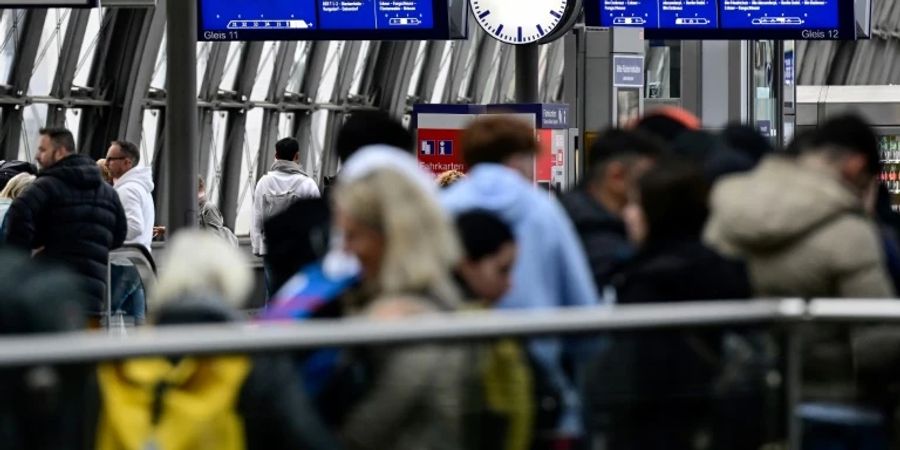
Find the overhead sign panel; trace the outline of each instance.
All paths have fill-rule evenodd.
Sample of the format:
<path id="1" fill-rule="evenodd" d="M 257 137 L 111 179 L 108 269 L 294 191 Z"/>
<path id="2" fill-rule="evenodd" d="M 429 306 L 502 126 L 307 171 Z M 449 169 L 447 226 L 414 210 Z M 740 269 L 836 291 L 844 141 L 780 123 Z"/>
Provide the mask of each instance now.
<path id="1" fill-rule="evenodd" d="M 781 39 L 822 40 L 855 39 L 857 35 L 854 14 L 854 0 L 590 0 L 585 6 L 588 25 L 608 27 L 645 27 L 647 39 Z"/>
<path id="2" fill-rule="evenodd" d="M 418 39 L 448 39 L 462 37 L 467 29 L 464 0 L 213 0 L 198 0 L 200 39 L 210 41 L 233 40 L 395 40 Z"/>

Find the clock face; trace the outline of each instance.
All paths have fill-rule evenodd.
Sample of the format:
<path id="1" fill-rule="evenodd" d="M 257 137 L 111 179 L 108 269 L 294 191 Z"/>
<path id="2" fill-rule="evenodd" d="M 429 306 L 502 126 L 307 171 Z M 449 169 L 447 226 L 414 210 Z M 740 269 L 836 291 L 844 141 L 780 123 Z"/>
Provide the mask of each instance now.
<path id="1" fill-rule="evenodd" d="M 474 14 L 482 28 L 493 37 L 503 42 L 513 44 L 527 44 L 537 42 L 554 32 L 563 22 L 567 7 L 572 0 L 470 0 Z"/>

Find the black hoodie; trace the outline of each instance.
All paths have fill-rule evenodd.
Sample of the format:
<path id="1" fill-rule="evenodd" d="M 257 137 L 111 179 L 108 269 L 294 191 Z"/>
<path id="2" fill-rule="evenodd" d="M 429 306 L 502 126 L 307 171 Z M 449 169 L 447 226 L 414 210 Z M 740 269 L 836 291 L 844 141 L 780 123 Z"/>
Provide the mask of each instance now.
<path id="1" fill-rule="evenodd" d="M 107 269 L 109 250 L 122 246 L 127 233 L 127 220 L 118 196 L 113 188 L 104 182 L 94 161 L 83 155 L 71 155 L 39 173 L 37 179 L 11 206 L 7 216 L 7 243 L 28 251 L 39 248 L 37 259 L 61 264 L 81 275 L 91 299 L 85 307 L 87 313 L 95 315 L 105 310 L 103 303 L 107 280 Z"/>
<path id="2" fill-rule="evenodd" d="M 560 200 L 573 223 L 585 249 L 596 285 L 601 291 L 610 284 L 611 278 L 633 255 L 635 251 L 627 236 L 624 222 L 618 217 L 609 212 L 583 189 L 577 189 L 563 196 Z"/>

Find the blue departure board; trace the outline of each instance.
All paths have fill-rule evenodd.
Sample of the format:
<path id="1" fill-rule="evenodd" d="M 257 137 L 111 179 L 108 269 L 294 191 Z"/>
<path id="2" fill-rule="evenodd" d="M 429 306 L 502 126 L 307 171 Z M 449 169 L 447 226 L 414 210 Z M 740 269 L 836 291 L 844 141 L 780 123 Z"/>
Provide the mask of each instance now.
<path id="1" fill-rule="evenodd" d="M 588 0 L 585 5 L 587 24 L 591 26 L 616 27 L 638 27 L 646 29 L 646 37 L 652 39 L 800 39 L 804 40 L 825 39 L 856 39 L 856 29 L 853 0 Z"/>
<path id="2" fill-rule="evenodd" d="M 362 40 L 449 39 L 463 36 L 466 24 L 464 19 L 454 22 L 450 5 L 465 0 L 198 0 L 199 26 L 200 39 L 209 41 L 226 40 L 322 40 L 329 39 Z"/>

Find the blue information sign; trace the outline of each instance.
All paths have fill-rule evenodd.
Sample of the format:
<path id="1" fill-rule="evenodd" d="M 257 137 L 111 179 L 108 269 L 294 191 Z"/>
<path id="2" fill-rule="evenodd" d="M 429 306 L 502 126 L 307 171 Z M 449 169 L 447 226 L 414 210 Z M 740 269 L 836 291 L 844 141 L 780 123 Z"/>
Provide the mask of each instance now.
<path id="1" fill-rule="evenodd" d="M 640 27 L 646 29 L 646 37 L 650 39 L 802 39 L 807 40 L 824 39 L 855 39 L 854 0 L 588 0 L 584 6 L 588 25 L 610 27 Z"/>
<path id="2" fill-rule="evenodd" d="M 390 39 L 452 39 L 465 24 L 450 25 L 450 4 L 458 0 L 198 0 L 200 39 L 209 41 L 226 40 L 264 40 L 369 39 L 373 40 Z"/>
<path id="3" fill-rule="evenodd" d="M 613 55 L 613 85 L 616 87 L 623 87 L 640 88 L 644 86 L 644 58 L 641 56 L 619 55 Z"/>

